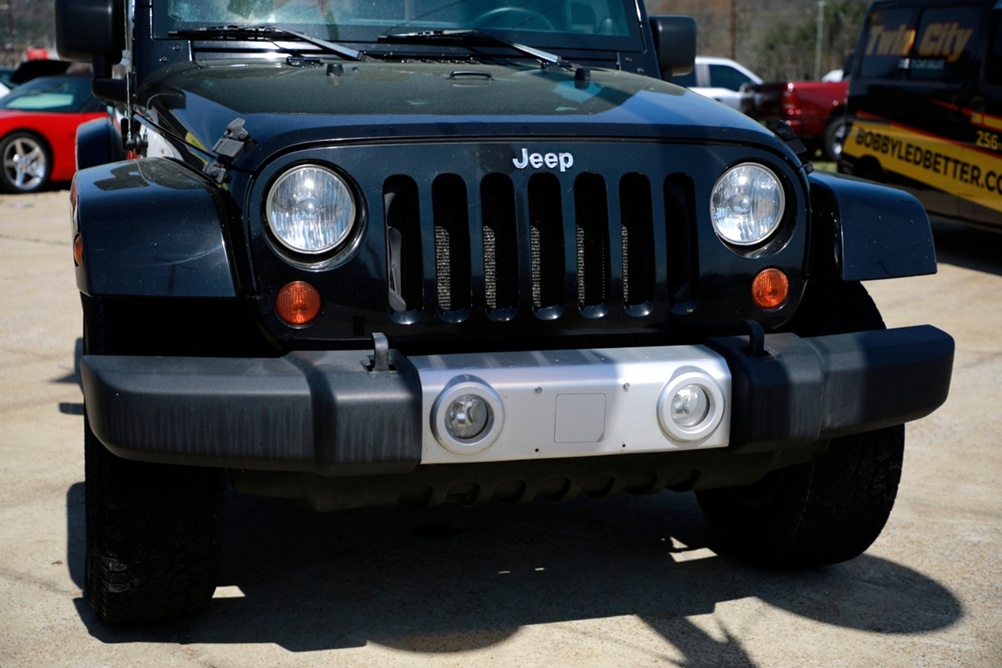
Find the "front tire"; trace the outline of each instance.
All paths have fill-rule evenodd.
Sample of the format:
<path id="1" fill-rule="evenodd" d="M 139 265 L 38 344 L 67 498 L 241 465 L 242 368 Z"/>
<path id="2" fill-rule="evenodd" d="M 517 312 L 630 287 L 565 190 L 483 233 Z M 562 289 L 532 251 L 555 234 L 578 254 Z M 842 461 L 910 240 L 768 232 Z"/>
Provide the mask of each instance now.
<path id="1" fill-rule="evenodd" d="M 96 438 L 87 423 L 85 427 L 86 560 L 85 593 L 91 607 L 103 621 L 114 624 L 158 622 L 188 617 L 202 610 L 212 598 L 221 556 L 224 501 L 224 483 L 222 470 L 143 463 L 124 460 L 112 454 Z"/>
<path id="2" fill-rule="evenodd" d="M 697 498 L 705 516 L 731 553 L 757 565 L 769 568 L 799 568 L 823 566 L 848 560 L 860 555 L 876 540 L 885 525 L 893 506 L 901 473 L 904 444 L 904 426 L 900 426 L 833 439 L 826 453 L 814 460 L 772 472 L 759 482 L 748 486 L 698 492 Z"/>
<path id="3" fill-rule="evenodd" d="M 756 484 L 696 492 L 701 509 L 728 552 L 760 566 L 774 568 L 798 568 L 822 566 L 849 560 L 863 553 L 878 538 L 892 510 L 901 474 L 904 448 L 904 429 L 902 425 L 832 439 L 824 453 L 815 459 L 771 472 Z M 815 336 L 885 328 L 879 313 L 863 287 L 857 283 L 816 282 L 808 286 L 803 304 L 788 329 L 802 336 Z"/>
<path id="4" fill-rule="evenodd" d="M 225 493 L 223 470 L 130 461 L 116 456 L 101 443 L 85 418 L 85 486 L 86 516 L 85 595 L 96 614 L 106 623 L 121 624 L 167 621 L 190 616 L 204 609 L 213 595 L 221 558 Z M 116 322 L 100 298 L 84 298 L 84 348 L 86 354 L 116 354 L 122 351 L 104 322 Z"/>

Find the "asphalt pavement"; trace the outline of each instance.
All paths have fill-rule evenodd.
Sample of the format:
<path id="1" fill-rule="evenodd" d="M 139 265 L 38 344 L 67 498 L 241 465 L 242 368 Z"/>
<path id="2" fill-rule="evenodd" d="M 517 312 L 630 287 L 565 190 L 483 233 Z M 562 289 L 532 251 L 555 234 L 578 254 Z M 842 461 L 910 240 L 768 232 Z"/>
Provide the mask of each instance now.
<path id="1" fill-rule="evenodd" d="M 890 327 L 931 323 L 955 335 L 957 348 L 953 386 L 945 407 L 909 427 L 902 485 L 888 525 L 871 550 L 851 562 L 819 570 L 785 573 L 758 570 L 719 554 L 691 496 L 671 493 L 574 502 L 315 514 L 293 503 L 228 494 L 226 547 L 220 585 L 208 612 L 188 622 L 149 628 L 110 628 L 97 621 L 82 598 L 83 518 L 82 398 L 79 387 L 80 308 L 72 271 L 68 190 L 26 196 L 0 196 L 0 667 L 43 667 L 472 666 L 699 666 L 1002 667 L 1002 442 L 1002 235 L 937 225 L 938 275 L 868 284 Z"/>

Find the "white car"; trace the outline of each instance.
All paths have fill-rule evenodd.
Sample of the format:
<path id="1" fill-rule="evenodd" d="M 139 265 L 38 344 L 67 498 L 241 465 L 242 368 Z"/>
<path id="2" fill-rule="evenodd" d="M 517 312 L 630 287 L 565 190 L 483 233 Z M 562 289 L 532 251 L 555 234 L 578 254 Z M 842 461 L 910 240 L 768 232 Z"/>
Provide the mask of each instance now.
<path id="1" fill-rule="evenodd" d="M 688 74 L 673 77 L 672 82 L 740 110 L 741 106 L 741 87 L 745 84 L 759 84 L 764 81 L 753 72 L 742 65 L 728 58 L 708 56 L 696 56 L 694 70 Z"/>

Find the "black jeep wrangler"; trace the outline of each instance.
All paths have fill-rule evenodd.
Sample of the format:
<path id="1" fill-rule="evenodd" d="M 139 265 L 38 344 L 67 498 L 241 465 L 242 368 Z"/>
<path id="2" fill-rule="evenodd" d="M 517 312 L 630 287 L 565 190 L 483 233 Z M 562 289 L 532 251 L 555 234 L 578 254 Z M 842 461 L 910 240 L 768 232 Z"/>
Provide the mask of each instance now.
<path id="1" fill-rule="evenodd" d="M 81 129 L 72 199 L 76 277 L 83 302 L 88 600 L 109 623 L 157 620 L 194 614 L 212 598 L 221 549 L 225 477 L 242 492 L 299 499 L 320 510 L 461 502 L 473 504 L 694 489 L 710 523 L 735 554 L 771 567 L 826 565 L 859 555 L 878 536 L 891 510 L 900 476 L 906 422 L 929 414 L 947 398 L 954 341 L 930 325 L 887 330 L 860 281 L 932 273 L 937 267 L 927 214 L 913 197 L 891 189 L 815 171 L 797 154 L 795 137 L 779 137 L 734 110 L 664 81 L 694 63 L 695 25 L 685 17 L 649 17 L 639 0 L 56 0 L 59 51 L 63 57 L 94 64 L 94 91 L 120 112 Z"/>

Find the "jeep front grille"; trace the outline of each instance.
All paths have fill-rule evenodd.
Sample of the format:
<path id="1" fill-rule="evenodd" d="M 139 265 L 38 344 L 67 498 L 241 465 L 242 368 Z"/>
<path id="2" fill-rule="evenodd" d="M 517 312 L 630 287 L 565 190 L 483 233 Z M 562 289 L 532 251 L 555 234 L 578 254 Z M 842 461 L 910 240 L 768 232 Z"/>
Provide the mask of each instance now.
<path id="1" fill-rule="evenodd" d="M 657 299 L 676 303 L 689 298 L 695 273 L 693 183 L 687 175 L 675 173 L 657 180 L 639 172 L 612 179 L 589 171 L 575 175 L 540 172 L 529 174 L 488 174 L 477 182 L 457 173 L 439 174 L 425 187 L 409 175 L 392 175 L 383 182 L 382 199 L 387 242 L 389 305 L 399 322 L 415 322 L 421 313 L 432 312 L 446 322 L 462 322 L 475 309 L 483 309 L 492 320 L 510 320 L 521 309 L 529 309 L 544 321 L 575 311 L 587 318 L 602 318 L 615 309 L 637 317 L 648 315 Z"/>

